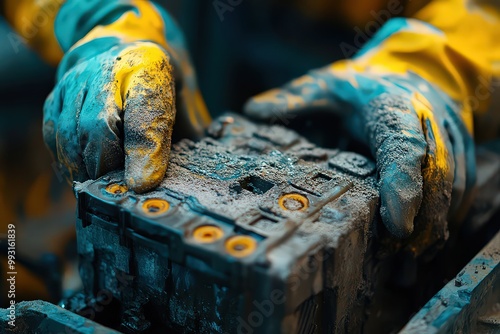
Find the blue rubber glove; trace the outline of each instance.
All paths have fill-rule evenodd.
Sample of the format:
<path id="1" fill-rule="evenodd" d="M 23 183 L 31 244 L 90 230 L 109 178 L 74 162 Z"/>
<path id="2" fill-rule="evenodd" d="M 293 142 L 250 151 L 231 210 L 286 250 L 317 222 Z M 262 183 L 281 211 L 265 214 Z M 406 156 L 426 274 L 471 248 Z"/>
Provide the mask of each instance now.
<path id="1" fill-rule="evenodd" d="M 190 64 L 181 32 L 166 12 L 148 1 L 138 0 L 83 1 L 69 0 L 59 10 L 54 24 L 57 39 L 65 54 L 59 65 L 56 87 L 47 99 L 44 110 L 44 139 L 56 158 L 68 171 L 68 179 L 82 181 L 99 177 L 113 170 L 125 168 L 125 181 L 133 191 L 142 192 L 152 189 L 162 181 L 167 169 L 174 121 L 183 131 L 183 135 L 192 137 L 201 136 L 210 119 L 197 87 L 193 69 Z"/>
<path id="2" fill-rule="evenodd" d="M 401 238 L 408 237 L 418 226 L 426 239 L 434 241 L 447 238 L 447 214 L 451 204 L 451 211 L 456 211 L 475 183 L 475 157 L 472 137 L 462 118 L 462 106 L 451 98 L 437 85 L 432 83 L 410 70 L 398 74 L 388 68 L 363 65 L 372 54 L 378 52 L 383 40 L 404 29 L 413 29 L 403 20 L 394 22 L 381 31 L 377 37 L 353 60 L 339 62 L 325 68 L 313 71 L 279 89 L 275 89 L 252 98 L 244 107 L 248 114 L 259 119 L 268 119 L 276 117 L 276 112 L 283 112 L 283 117 L 306 113 L 312 109 L 321 109 L 341 116 L 350 134 L 368 146 L 377 162 L 381 205 L 380 214 L 387 229 L 395 236 Z M 426 26 L 421 30 L 430 30 Z"/>

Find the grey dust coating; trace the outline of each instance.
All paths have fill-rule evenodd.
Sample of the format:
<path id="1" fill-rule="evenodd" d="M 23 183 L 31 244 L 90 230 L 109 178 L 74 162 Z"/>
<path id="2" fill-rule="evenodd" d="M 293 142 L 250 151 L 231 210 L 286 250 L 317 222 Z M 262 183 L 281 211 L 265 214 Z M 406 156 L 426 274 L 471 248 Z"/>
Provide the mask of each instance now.
<path id="1" fill-rule="evenodd" d="M 74 185 L 78 199 L 77 218 L 78 251 L 84 291 L 64 300 L 60 307 L 41 301 L 16 303 L 16 327 L 12 328 L 6 322 L 8 309 L 0 310 L 0 333 L 103 333 L 126 333 L 333 333 L 388 332 L 380 328 L 398 330 L 410 319 L 405 306 L 414 300 L 400 289 L 415 276 L 414 260 L 393 261 L 406 246 L 389 237 L 376 215 L 378 199 L 375 187 L 375 165 L 359 154 L 317 148 L 294 132 L 278 126 L 257 125 L 231 113 L 214 121 L 206 138 L 197 143 L 185 140 L 174 146 L 167 177 L 156 191 L 139 195 L 127 189 L 119 171 L 99 179 Z M 498 332 L 500 271 L 499 240 L 498 234 L 465 268 L 427 303 L 403 329 L 403 333 L 491 333 Z M 500 205 L 500 141 L 477 147 L 478 178 L 476 198 L 463 225 L 470 241 L 493 221 Z M 417 284 L 416 294 L 430 284 L 442 285 L 442 276 L 435 274 Z M 455 243 L 448 254 L 456 255 L 463 244 Z M 400 286 L 391 292 L 385 288 L 396 283 Z M 438 261 L 429 271 L 437 270 L 442 262 Z M 448 267 L 452 259 L 447 257 L 443 264 Z"/>
<path id="2" fill-rule="evenodd" d="M 110 174 L 98 180 L 77 184 L 75 190 L 78 198 L 77 231 L 80 270 L 87 297 L 105 293 L 112 296 L 119 306 L 107 316 L 117 316 L 122 327 L 137 333 L 158 328 L 171 332 L 196 333 L 309 333 L 345 331 L 358 332 L 362 326 L 366 288 L 363 269 L 369 233 L 378 202 L 378 194 L 375 187 L 375 164 L 360 155 L 316 147 L 292 131 L 279 126 L 256 125 L 237 115 L 229 114 L 216 120 L 208 130 L 209 136 L 197 143 L 185 139 L 174 146 L 166 178 L 155 191 L 139 195 L 127 190 L 120 172 Z M 117 278 L 118 272 L 133 278 L 126 287 Z"/>

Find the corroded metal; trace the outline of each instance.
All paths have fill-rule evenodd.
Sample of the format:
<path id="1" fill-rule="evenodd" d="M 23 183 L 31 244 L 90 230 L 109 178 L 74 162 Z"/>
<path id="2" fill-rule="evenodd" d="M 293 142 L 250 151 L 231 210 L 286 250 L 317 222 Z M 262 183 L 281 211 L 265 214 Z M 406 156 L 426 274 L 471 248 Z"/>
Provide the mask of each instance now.
<path id="1" fill-rule="evenodd" d="M 78 199 L 78 215 L 77 230 L 82 277 L 86 296 L 94 296 L 101 291 L 108 291 L 118 303 L 122 325 L 136 332 L 157 326 L 165 330 L 188 332 L 234 332 L 273 333 L 326 332 L 361 329 L 365 298 L 359 291 L 365 287 L 363 272 L 369 232 L 375 215 L 378 197 L 375 185 L 374 164 L 362 156 L 331 149 L 320 149 L 290 130 L 277 126 L 256 125 L 236 114 L 217 119 L 209 129 L 209 136 L 198 142 L 184 140 L 174 145 L 166 178 L 156 190 L 141 195 L 131 191 L 111 194 L 103 189 L 123 181 L 123 173 L 117 172 L 97 180 L 78 184 L 75 189 Z M 132 280 L 124 287 L 117 278 L 117 273 L 124 274 Z M 350 168 L 352 161 L 364 160 L 363 167 Z M 157 208 L 152 213 L 147 203 Z M 166 210 L 160 203 L 168 203 Z"/>

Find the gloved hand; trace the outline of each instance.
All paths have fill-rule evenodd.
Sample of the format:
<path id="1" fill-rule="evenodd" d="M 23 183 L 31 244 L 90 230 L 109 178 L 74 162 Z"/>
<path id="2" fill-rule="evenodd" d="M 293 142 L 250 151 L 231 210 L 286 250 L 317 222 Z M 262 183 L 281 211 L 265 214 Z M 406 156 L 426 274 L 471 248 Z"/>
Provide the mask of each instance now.
<path id="1" fill-rule="evenodd" d="M 178 125 L 183 128 L 185 136 L 201 135 L 210 118 L 197 88 L 194 72 L 189 62 L 182 34 L 168 14 L 148 1 L 105 1 L 90 0 L 85 2 L 68 0 L 62 7 L 55 22 L 56 37 L 66 52 L 59 66 L 57 85 L 46 101 L 44 111 L 44 140 L 57 159 L 68 171 L 68 179 L 82 181 L 91 178 L 95 179 L 113 170 L 125 167 L 125 181 L 133 191 L 142 192 L 152 189 L 164 178 L 168 164 L 172 132 L 176 116 L 176 110 L 179 110 Z M 89 15 L 96 21 L 79 19 L 79 12 L 82 16 Z M 115 21 L 105 25 L 115 15 Z"/>
<path id="2" fill-rule="evenodd" d="M 418 226 L 427 242 L 446 238 L 447 230 L 446 217 L 451 203 L 451 212 L 456 210 L 475 182 L 475 157 L 472 137 L 462 118 L 462 106 L 454 101 L 437 86 L 411 71 L 401 72 L 389 71 L 387 67 L 371 66 L 369 57 L 375 52 L 380 42 L 375 37 L 373 42 L 354 59 L 335 63 L 322 69 L 316 70 L 280 88 L 269 91 L 253 98 L 246 104 L 245 109 L 249 115 L 261 119 L 276 117 L 276 112 L 287 114 L 303 114 L 312 109 L 320 109 L 340 115 L 351 135 L 365 143 L 370 149 L 377 163 L 381 206 L 380 212 L 385 226 L 395 237 L 407 238 Z M 380 32 L 379 38 L 386 38 L 390 34 L 387 30 Z M 414 219 L 418 215 L 419 219 L 414 224 Z"/>
<path id="3" fill-rule="evenodd" d="M 74 66 L 64 74 L 46 101 L 44 112 L 44 139 L 61 163 L 68 168 L 70 179 L 82 181 L 91 178 L 96 178 L 110 171 L 118 169 L 126 163 L 126 181 L 133 190 L 143 191 L 155 185 L 165 174 L 170 146 L 170 139 L 175 119 L 174 93 L 172 70 L 168 56 L 164 50 L 156 44 L 147 42 L 136 42 L 128 44 L 119 44 Z"/>

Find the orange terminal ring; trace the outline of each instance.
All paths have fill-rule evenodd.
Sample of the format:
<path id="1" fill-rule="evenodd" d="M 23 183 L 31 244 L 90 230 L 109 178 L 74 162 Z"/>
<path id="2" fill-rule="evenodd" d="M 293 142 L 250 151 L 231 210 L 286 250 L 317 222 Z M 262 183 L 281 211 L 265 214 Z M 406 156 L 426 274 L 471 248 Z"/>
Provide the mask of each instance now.
<path id="1" fill-rule="evenodd" d="M 161 199 L 147 199 L 147 200 L 143 202 L 142 207 L 143 212 L 151 216 L 156 216 L 164 213 L 168 211 L 170 207 L 170 203 L 165 200 Z"/>
<path id="2" fill-rule="evenodd" d="M 304 211 L 308 209 L 309 205 L 309 201 L 307 197 L 303 195 L 296 193 L 288 193 L 290 194 L 285 194 L 280 197 L 279 200 L 279 204 L 282 209 L 289 211 Z"/>
<path id="3" fill-rule="evenodd" d="M 128 191 L 128 187 L 124 185 L 116 183 L 112 183 L 107 186 L 105 190 L 109 193 L 112 194 L 119 195 L 117 194 L 122 194 Z"/>
<path id="4" fill-rule="evenodd" d="M 226 250 L 232 256 L 240 258 L 245 257 L 252 254 L 256 250 L 257 246 L 257 242 L 253 237 L 247 236 L 239 235 L 241 236 L 235 236 L 228 239 L 225 244 Z"/>
<path id="5" fill-rule="evenodd" d="M 193 235 L 194 240 L 195 240 L 200 243 L 212 243 L 220 239 L 224 236 L 224 234 L 223 230 L 219 227 L 212 225 L 205 225 L 199 227 L 194 230 Z"/>

